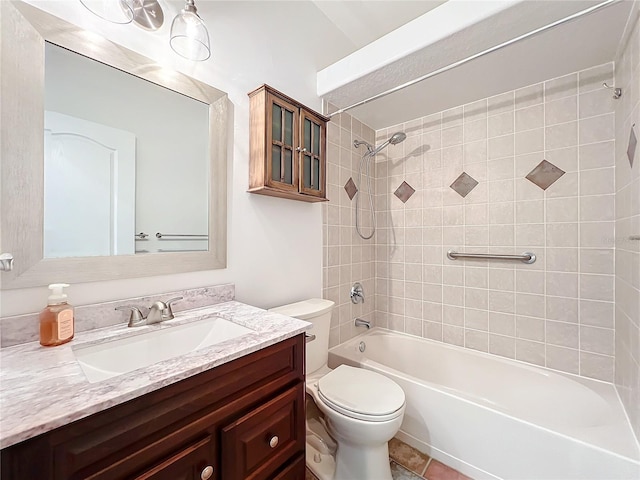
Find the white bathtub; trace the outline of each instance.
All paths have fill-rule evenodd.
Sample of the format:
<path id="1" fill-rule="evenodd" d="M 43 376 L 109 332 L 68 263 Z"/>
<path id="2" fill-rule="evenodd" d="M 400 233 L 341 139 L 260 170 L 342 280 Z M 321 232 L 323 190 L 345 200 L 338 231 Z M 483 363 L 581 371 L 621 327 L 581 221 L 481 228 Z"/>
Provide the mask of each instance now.
<path id="1" fill-rule="evenodd" d="M 474 478 L 580 480 L 640 479 L 640 450 L 612 384 L 586 379 L 446 344 L 376 328 L 365 334 L 330 350 L 329 366 L 334 368 L 342 363 L 374 370 L 393 379 L 405 390 L 407 401 L 406 413 L 398 438 L 438 460 Z M 358 347 L 362 341 L 367 346 L 363 354 Z"/>

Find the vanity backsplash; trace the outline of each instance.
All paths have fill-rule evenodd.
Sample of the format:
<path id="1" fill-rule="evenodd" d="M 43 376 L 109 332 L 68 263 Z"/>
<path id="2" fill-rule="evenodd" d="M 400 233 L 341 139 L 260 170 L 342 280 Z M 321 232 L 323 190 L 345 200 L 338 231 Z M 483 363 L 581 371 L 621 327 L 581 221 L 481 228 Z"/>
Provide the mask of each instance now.
<path id="1" fill-rule="evenodd" d="M 173 311 L 177 313 L 181 311 L 210 306 L 215 304 L 233 300 L 235 296 L 235 287 L 233 283 L 221 285 L 169 292 L 164 293 L 75 307 L 75 331 L 79 332 L 121 324 L 127 324 L 129 313 L 115 310 L 116 307 L 128 305 L 141 307 L 142 313 L 146 314 L 148 307 L 155 302 L 178 296 L 185 297 L 173 305 Z M 1 348 L 39 340 L 39 313 L 34 313 L 0 318 L 0 348 Z"/>

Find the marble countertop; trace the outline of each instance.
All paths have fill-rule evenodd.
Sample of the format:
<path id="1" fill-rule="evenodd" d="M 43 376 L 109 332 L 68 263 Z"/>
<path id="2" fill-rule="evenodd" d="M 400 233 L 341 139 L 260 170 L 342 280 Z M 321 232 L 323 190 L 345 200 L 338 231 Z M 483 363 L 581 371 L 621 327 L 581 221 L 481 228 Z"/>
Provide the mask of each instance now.
<path id="1" fill-rule="evenodd" d="M 126 324 L 77 333 L 73 341 L 57 347 L 41 347 L 37 341 L 0 349 L 0 448 L 4 448 L 156 390 L 297 335 L 311 328 L 311 324 L 234 301 L 230 301 L 203 308 L 181 312 L 172 320 L 149 326 L 128 328 Z M 190 353 L 96 383 L 89 383 L 75 357 L 72 349 L 97 344 L 207 318 L 214 316 L 222 318 L 254 330 L 254 332 Z"/>

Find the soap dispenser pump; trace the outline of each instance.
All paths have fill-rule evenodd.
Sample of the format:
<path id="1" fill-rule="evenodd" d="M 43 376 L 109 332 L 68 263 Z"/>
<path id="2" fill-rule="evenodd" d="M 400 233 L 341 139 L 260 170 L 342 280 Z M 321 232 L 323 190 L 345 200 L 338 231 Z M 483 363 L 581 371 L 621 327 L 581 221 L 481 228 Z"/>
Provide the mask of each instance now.
<path id="1" fill-rule="evenodd" d="M 48 288 L 52 291 L 48 299 L 48 305 L 40 314 L 40 344 L 44 346 L 54 346 L 66 343 L 73 339 L 74 335 L 74 310 L 72 305 L 68 304 L 66 295 L 63 290 L 70 285 L 61 283 L 59 284 L 51 284 Z"/>

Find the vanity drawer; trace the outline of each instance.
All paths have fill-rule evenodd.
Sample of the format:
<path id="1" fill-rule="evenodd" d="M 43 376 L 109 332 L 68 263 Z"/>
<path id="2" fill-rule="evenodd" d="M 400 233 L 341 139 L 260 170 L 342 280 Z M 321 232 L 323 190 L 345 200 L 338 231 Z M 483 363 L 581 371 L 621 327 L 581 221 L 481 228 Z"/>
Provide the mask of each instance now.
<path id="1" fill-rule="evenodd" d="M 272 480 L 301 480 L 305 479 L 305 466 L 306 468 L 305 460 L 305 456 L 306 455 L 302 454 L 294 460 L 285 468 L 278 474 Z"/>
<path id="2" fill-rule="evenodd" d="M 212 460 L 213 440 L 210 436 L 202 440 L 183 449 L 139 475 L 135 476 L 134 480 L 162 480 L 166 479 L 181 480 L 194 480 L 200 478 L 206 480 L 214 480 L 215 466 Z"/>
<path id="3" fill-rule="evenodd" d="M 275 471 L 288 460 L 304 451 L 305 446 L 304 431 L 304 384 L 299 384 L 250 412 L 229 425 L 223 428 L 221 437 L 222 473 L 223 480 L 260 480 L 272 478 Z"/>

